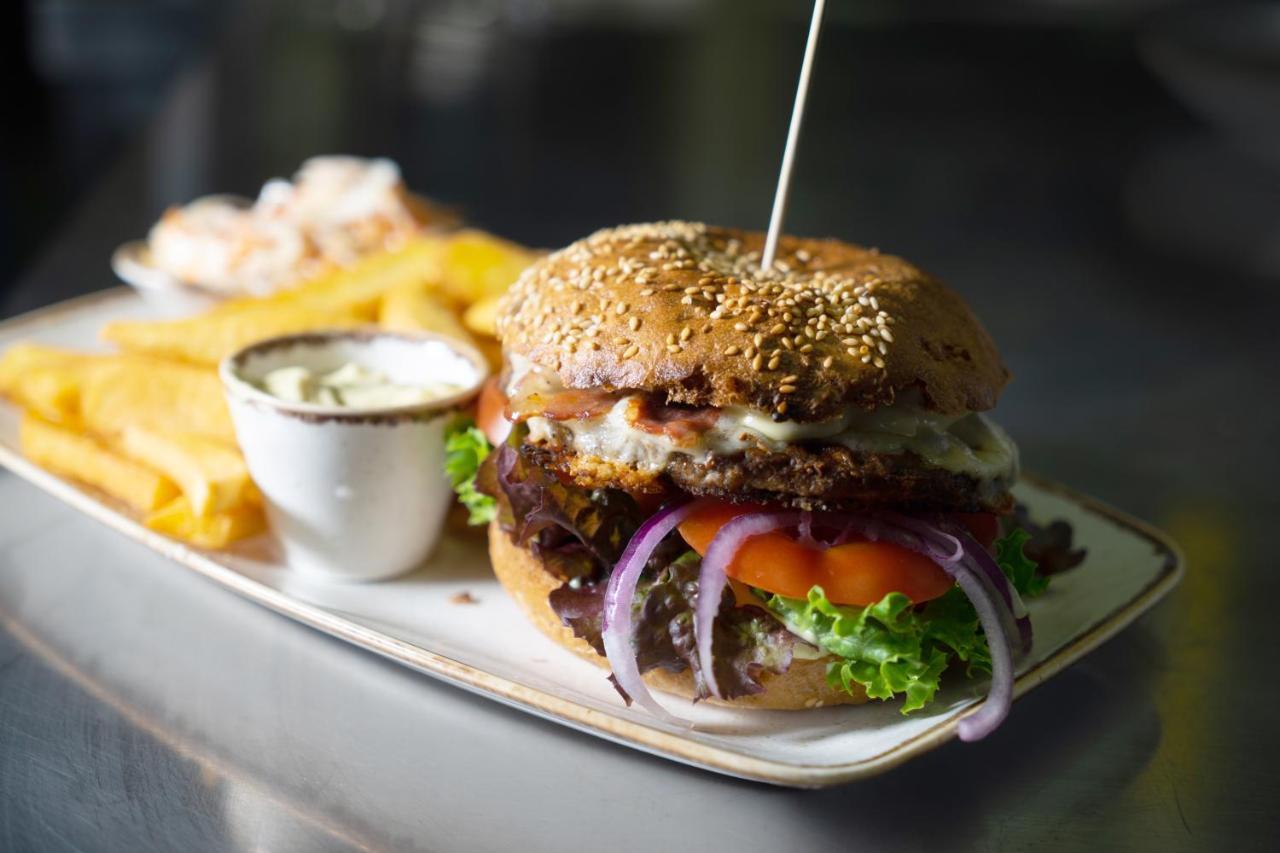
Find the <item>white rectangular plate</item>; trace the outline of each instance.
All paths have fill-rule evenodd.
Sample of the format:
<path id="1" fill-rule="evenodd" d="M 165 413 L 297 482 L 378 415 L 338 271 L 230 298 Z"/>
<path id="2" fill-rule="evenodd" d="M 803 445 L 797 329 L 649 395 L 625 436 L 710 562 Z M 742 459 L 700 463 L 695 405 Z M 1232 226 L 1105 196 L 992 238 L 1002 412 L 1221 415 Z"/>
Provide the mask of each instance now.
<path id="1" fill-rule="evenodd" d="M 661 756 L 738 777 L 794 786 L 814 787 L 845 782 L 879 773 L 954 738 L 958 720 L 980 702 L 986 684 L 951 678 L 928 711 L 902 717 L 895 702 L 797 712 L 734 711 L 662 697 L 668 706 L 697 723 L 693 731 L 667 725 L 639 710 L 625 708 L 601 671 L 546 639 L 525 621 L 491 575 L 481 536 L 449 536 L 426 566 L 403 580 L 373 585 L 334 585 L 297 576 L 281 563 L 273 543 L 265 536 L 228 552 L 201 552 L 147 530 L 110 501 L 45 472 L 22 458 L 17 441 L 18 411 L 0 401 L 0 463 L 79 510 L 239 594 L 329 634 L 466 689 L 580 730 Z M 1037 519 L 1067 519 L 1088 556 L 1083 566 L 1057 577 L 1049 593 L 1030 603 L 1036 646 L 1019 667 L 1015 693 L 1019 696 L 1049 678 L 1129 624 L 1174 587 L 1182 575 L 1181 555 L 1165 535 L 1096 501 L 1034 479 L 1020 483 L 1015 493 Z M 22 338 L 83 349 L 95 348 L 97 329 L 111 318 L 148 315 L 147 307 L 131 292 L 116 290 L 74 300 L 0 324 L 0 352 Z M 461 605 L 450 600 L 458 593 L 468 592 L 477 603 Z"/>

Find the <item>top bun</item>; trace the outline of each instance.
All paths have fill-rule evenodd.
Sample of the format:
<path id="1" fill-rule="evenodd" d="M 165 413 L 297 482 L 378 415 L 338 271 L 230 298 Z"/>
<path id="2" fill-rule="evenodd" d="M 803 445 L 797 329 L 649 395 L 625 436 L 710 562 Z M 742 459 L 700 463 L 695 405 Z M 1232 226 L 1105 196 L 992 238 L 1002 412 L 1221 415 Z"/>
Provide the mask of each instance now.
<path id="1" fill-rule="evenodd" d="M 957 294 L 903 259 L 835 240 L 782 237 L 773 270 L 759 270 L 764 234 L 676 221 L 604 229 L 538 261 L 521 276 L 502 303 L 497 326 L 505 351 L 556 372 L 566 387 L 627 389 L 659 394 L 671 403 L 716 407 L 743 406 L 772 412 L 775 418 L 809 422 L 837 416 L 848 404 L 870 409 L 890 405 L 904 392 L 916 392 L 923 408 L 948 415 L 991 409 L 1010 375 L 987 332 Z"/>

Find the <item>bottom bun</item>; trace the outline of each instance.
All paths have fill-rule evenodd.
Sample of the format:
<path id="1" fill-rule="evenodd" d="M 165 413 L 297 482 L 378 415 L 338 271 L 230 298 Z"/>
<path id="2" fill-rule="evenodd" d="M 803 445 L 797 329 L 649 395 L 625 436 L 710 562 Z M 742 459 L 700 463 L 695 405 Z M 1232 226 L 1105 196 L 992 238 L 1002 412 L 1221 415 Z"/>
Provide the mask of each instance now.
<path id="1" fill-rule="evenodd" d="M 540 560 L 513 542 L 494 522 L 489 529 L 490 558 L 497 578 L 527 617 L 543 634 L 587 660 L 607 669 L 608 661 L 564 625 L 549 604 L 549 594 L 563 582 L 544 569 Z M 794 659 L 786 672 L 781 674 L 766 673 L 762 676 L 763 692 L 725 701 L 712 698 L 707 702 L 732 707 L 781 710 L 804 710 L 823 706 L 861 704 L 869 700 L 864 694 L 854 695 L 832 688 L 826 680 L 826 670 L 830 655 L 816 660 Z M 643 676 L 645 682 L 653 689 L 693 699 L 695 689 L 693 675 L 689 670 L 678 673 L 656 668 Z"/>

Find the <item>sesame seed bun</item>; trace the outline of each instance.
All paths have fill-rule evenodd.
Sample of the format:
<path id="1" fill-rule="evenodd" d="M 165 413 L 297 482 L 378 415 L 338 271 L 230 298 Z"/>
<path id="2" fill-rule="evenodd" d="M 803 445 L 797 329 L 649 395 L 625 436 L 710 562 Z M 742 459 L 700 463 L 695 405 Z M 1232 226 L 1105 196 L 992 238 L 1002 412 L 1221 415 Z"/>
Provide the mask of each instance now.
<path id="1" fill-rule="evenodd" d="M 714 407 L 747 406 L 797 421 L 824 420 L 851 404 L 870 409 L 890 405 L 903 391 L 918 391 L 925 409 L 949 415 L 991 409 L 1010 376 L 987 332 L 958 295 L 905 260 L 840 241 L 782 237 L 774 270 L 765 275 L 758 269 L 764 234 L 683 222 L 666 222 L 605 229 L 537 262 L 525 272 L 504 299 L 497 324 L 505 351 L 555 371 L 566 387 L 584 389 L 606 387 L 657 393 L 672 403 Z"/>
<path id="2" fill-rule="evenodd" d="M 607 669 L 609 662 L 562 623 L 549 604 L 549 595 L 563 582 L 544 568 L 540 560 L 527 550 L 516 545 L 494 522 L 489 527 L 490 558 L 497 578 L 525 615 L 544 635 L 585 659 Z M 764 692 L 727 701 L 707 699 L 714 704 L 755 709 L 798 710 L 833 705 L 862 704 L 869 700 L 864 694 L 854 695 L 832 688 L 825 679 L 829 656 L 815 660 L 794 659 L 786 672 L 781 674 L 764 673 Z M 642 677 L 651 688 L 687 698 L 694 697 L 694 679 L 689 670 L 677 673 L 655 668 Z"/>

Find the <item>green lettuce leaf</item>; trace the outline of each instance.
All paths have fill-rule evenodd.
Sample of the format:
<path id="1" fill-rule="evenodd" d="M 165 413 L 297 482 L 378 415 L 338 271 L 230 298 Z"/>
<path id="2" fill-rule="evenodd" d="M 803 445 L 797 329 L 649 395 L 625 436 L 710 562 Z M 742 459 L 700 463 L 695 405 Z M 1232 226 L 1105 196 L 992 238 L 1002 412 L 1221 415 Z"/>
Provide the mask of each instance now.
<path id="1" fill-rule="evenodd" d="M 827 677 L 833 686 L 851 692 L 863 688 L 870 698 L 889 699 L 902 694 L 904 714 L 923 707 L 933 700 L 942 673 L 954 660 L 964 664 L 968 676 L 991 673 L 990 650 L 971 602 L 958 587 L 918 608 L 902 593 L 891 593 L 878 602 L 866 607 L 835 605 L 828 600 L 820 587 L 814 586 L 805 601 L 757 591 L 757 595 L 789 629 L 842 660 L 830 664 Z M 1019 527 L 995 542 L 998 564 L 1021 596 L 1036 597 L 1048 587 L 1049 578 L 1037 571 L 1037 564 L 1025 555 L 1022 547 L 1031 537 Z"/>
<path id="2" fill-rule="evenodd" d="M 477 490 L 476 480 L 481 464 L 493 449 L 484 434 L 468 420 L 459 420 L 450 426 L 446 432 L 445 453 L 445 471 L 460 501 L 469 511 L 469 523 L 473 525 L 487 524 L 496 517 L 497 507 L 495 499 Z"/>
<path id="3" fill-rule="evenodd" d="M 918 615 L 924 626 L 925 635 L 947 653 L 966 665 L 966 674 L 971 677 L 980 674 L 989 674 L 991 670 L 990 653 L 975 610 L 965 594 L 956 586 L 942 596 L 929 602 L 919 609 Z"/>
<path id="4" fill-rule="evenodd" d="M 950 656 L 929 634 L 928 624 L 915 610 L 910 599 L 900 593 L 890 593 L 874 604 L 864 607 L 839 606 L 829 602 L 820 586 L 814 586 L 805 601 L 774 595 L 766 597 L 766 605 L 789 629 L 841 659 L 829 665 L 827 677 L 832 686 L 853 693 L 860 686 L 872 698 L 886 700 L 900 694 L 904 696 L 903 714 L 920 709 L 932 701 Z"/>
<path id="5" fill-rule="evenodd" d="M 997 562 L 1020 595 L 1027 597 L 1035 597 L 1045 592 L 1049 584 L 1049 576 L 1038 571 L 1037 563 L 1025 554 L 1024 546 L 1031 538 L 1030 534 L 1022 527 L 1015 527 L 994 543 Z"/>

